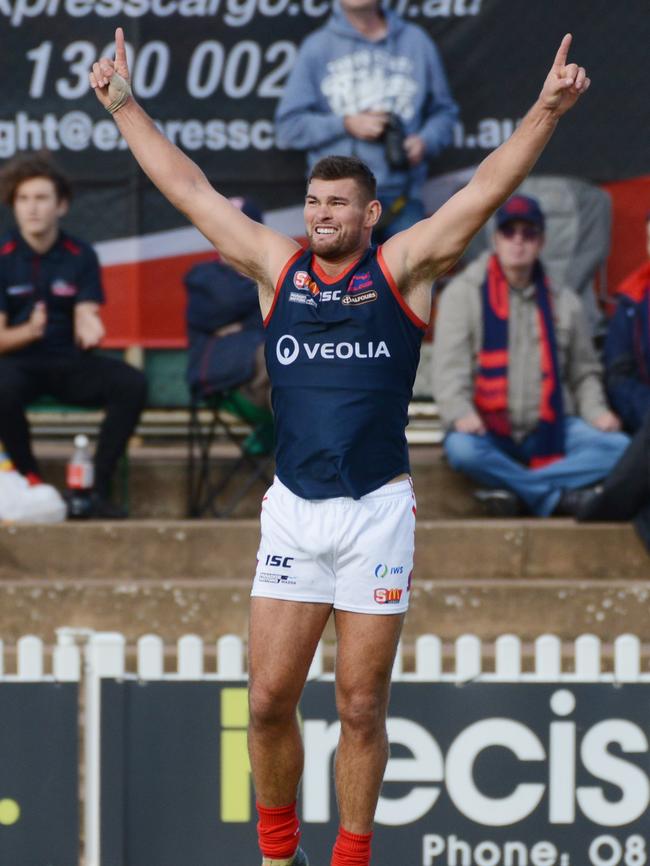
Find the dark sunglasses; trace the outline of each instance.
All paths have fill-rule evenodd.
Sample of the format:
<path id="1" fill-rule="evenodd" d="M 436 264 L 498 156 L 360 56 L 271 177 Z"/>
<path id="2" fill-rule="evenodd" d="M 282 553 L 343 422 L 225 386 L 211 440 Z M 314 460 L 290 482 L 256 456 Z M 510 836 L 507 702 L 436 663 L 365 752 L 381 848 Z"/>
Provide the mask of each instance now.
<path id="1" fill-rule="evenodd" d="M 537 240 L 542 234 L 541 230 L 538 226 L 530 225 L 516 226 L 510 223 L 507 223 L 498 229 L 499 232 L 504 238 L 511 239 L 520 234 L 522 238 L 527 241 Z"/>

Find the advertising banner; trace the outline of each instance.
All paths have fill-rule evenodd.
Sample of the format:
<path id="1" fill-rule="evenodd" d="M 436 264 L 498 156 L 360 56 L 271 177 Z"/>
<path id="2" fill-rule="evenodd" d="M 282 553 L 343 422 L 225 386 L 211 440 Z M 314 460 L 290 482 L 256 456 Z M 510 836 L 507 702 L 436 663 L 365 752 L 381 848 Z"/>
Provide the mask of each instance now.
<path id="1" fill-rule="evenodd" d="M 101 54 L 112 54 L 114 28 L 122 24 L 128 41 L 133 83 L 138 98 L 170 139 L 195 159 L 219 188 L 229 195 L 251 195 L 266 210 L 291 205 L 301 201 L 304 170 L 303 154 L 275 148 L 273 114 L 302 39 L 327 20 L 333 0 L 0 0 L 0 26 L 6 38 L 0 60 L 0 78 L 5 84 L 0 120 L 0 161 L 27 150 L 49 148 L 75 180 L 82 193 L 68 223 L 93 242 L 174 228 L 185 223 L 144 181 L 112 122 L 97 102 L 88 84 L 88 69 Z M 390 0 L 389 6 L 424 29 L 437 41 L 461 115 L 451 147 L 430 166 L 434 174 L 473 165 L 509 136 L 538 93 L 564 32 L 574 32 L 574 55 L 593 75 L 590 97 L 564 122 L 538 165 L 541 172 L 577 175 L 600 181 L 630 178 L 649 172 L 650 109 L 643 81 L 649 34 L 647 0 L 573 0 L 568 4 L 553 0 L 415 0 Z"/>
<path id="2" fill-rule="evenodd" d="M 78 685 L 71 683 L 4 683 L 0 684 L 0 865 L 5 866 L 75 866 L 79 857 L 78 762 L 77 718 L 78 714 Z"/>
<path id="3" fill-rule="evenodd" d="M 393 685 L 388 724 L 391 753 L 377 810 L 372 859 L 376 866 L 639 866 L 648 862 L 650 785 L 649 721 L 650 691 L 647 684 L 440 684 L 400 682 Z M 102 866 L 179 866 L 246 866 L 257 861 L 254 802 L 246 745 L 247 693 L 243 683 L 191 682 L 103 682 L 102 702 Z M 328 863 L 338 824 L 333 783 L 333 760 L 339 731 L 332 683 L 308 683 L 300 708 L 306 764 L 299 799 L 304 847 L 314 864 Z"/>

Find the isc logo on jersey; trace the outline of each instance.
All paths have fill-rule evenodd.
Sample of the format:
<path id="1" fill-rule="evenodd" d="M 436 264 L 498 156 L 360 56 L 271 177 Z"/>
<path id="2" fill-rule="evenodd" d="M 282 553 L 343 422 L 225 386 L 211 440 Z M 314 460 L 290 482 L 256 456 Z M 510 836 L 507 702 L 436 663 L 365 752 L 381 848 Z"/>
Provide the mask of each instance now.
<path id="1" fill-rule="evenodd" d="M 299 343 L 293 335 L 286 334 L 280 337 L 276 345 L 276 356 L 279 363 L 285 366 L 294 363 L 302 351 L 308 361 L 319 360 L 374 359 L 392 357 L 385 341 L 363 343 L 359 342 L 347 342 Z"/>

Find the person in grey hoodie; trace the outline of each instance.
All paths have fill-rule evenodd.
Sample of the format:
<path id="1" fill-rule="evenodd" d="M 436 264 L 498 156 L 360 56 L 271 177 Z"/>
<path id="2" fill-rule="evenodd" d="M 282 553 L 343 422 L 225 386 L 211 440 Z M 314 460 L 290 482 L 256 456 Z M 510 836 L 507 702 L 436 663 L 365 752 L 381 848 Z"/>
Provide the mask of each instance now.
<path id="1" fill-rule="evenodd" d="M 308 172 L 321 157 L 332 154 L 357 156 L 369 166 L 376 178 L 384 216 L 373 237 L 380 242 L 425 217 L 421 193 L 427 174 L 427 163 L 451 143 L 453 126 L 458 114 L 436 46 L 422 28 L 403 20 L 377 0 L 335 0 L 332 14 L 324 26 L 308 36 L 302 44 L 276 112 L 276 136 L 279 147 L 307 150 Z"/>

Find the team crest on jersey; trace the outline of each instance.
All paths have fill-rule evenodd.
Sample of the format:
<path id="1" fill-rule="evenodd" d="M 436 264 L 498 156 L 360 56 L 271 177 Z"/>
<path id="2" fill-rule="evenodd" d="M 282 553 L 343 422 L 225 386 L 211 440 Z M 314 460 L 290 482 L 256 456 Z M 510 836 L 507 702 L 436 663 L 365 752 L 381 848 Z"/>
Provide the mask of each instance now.
<path id="1" fill-rule="evenodd" d="M 344 306 L 357 306 L 378 300 L 378 293 L 373 287 L 372 277 L 369 272 L 355 274 L 351 279 L 348 285 L 346 294 L 342 297 L 341 302 Z"/>
<path id="2" fill-rule="evenodd" d="M 368 272 L 356 274 L 350 280 L 347 290 L 348 293 L 355 293 L 367 290 L 373 288 L 373 282 L 370 273 Z"/>
<path id="3" fill-rule="evenodd" d="M 69 283 L 62 279 L 57 279 L 51 283 L 51 291 L 53 295 L 60 297 L 72 297 L 76 295 L 78 290 L 74 284 Z"/>
<path id="4" fill-rule="evenodd" d="M 293 281 L 294 285 L 298 290 L 308 291 L 313 295 L 319 295 L 320 290 L 316 282 L 312 278 L 308 272 L 304 271 L 298 271 L 294 274 Z"/>

